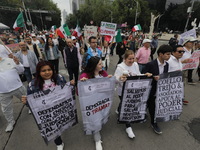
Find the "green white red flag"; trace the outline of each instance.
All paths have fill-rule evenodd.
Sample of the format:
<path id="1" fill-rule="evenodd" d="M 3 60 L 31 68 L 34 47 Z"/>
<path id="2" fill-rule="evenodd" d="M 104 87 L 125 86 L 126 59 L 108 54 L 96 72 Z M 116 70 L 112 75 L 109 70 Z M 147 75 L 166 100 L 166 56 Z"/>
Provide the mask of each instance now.
<path id="1" fill-rule="evenodd" d="M 71 34 L 76 37 L 80 37 L 82 34 L 81 33 L 81 29 L 78 22 L 77 21 L 77 25 L 73 33 Z"/>
<path id="2" fill-rule="evenodd" d="M 17 18 L 13 26 L 14 31 L 15 30 L 18 30 L 23 27 L 24 27 L 24 21 L 23 14 L 21 11 Z"/>
<path id="3" fill-rule="evenodd" d="M 140 24 L 136 24 L 138 25 L 135 25 L 132 29 L 133 32 L 138 31 L 143 29 L 141 27 Z"/>
<path id="4" fill-rule="evenodd" d="M 61 26 L 57 31 L 57 35 L 58 35 L 62 38 L 66 38 L 67 36 L 71 36 L 71 33 L 67 25 L 68 24 L 65 24 Z"/>

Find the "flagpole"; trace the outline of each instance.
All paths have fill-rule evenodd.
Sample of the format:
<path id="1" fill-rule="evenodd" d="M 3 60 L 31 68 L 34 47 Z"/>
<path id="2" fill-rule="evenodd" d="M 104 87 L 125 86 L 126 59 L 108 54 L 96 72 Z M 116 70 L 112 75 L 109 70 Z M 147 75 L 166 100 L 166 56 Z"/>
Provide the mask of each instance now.
<path id="1" fill-rule="evenodd" d="M 22 0 L 22 2 L 25 14 L 27 21 L 29 20 L 28 17 L 27 12 L 25 7 L 24 0 Z M 26 29 L 27 29 L 27 28 L 26 27 Z"/>
<path id="2" fill-rule="evenodd" d="M 0 41 L 1 43 L 6 49 L 9 53 L 10 54 L 12 54 L 11 50 L 9 49 L 1 39 L 0 37 Z"/>
<path id="3" fill-rule="evenodd" d="M 26 31 L 27 29 L 26 24 L 24 19 L 24 27 Z M 21 8 L 20 7 L 20 11 L 22 14 L 23 16 L 23 12 Z"/>
<path id="4" fill-rule="evenodd" d="M 28 13 L 30 20 L 32 28 L 32 31 L 34 31 L 33 27 L 32 18 L 31 17 L 29 7 L 28 9 Z"/>

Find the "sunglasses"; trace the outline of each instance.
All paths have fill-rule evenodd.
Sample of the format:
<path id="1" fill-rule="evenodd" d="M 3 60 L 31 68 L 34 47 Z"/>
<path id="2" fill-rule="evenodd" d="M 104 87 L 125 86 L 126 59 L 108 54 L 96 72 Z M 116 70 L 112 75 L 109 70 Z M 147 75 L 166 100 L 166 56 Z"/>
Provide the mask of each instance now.
<path id="1" fill-rule="evenodd" d="M 185 51 L 177 51 L 175 52 L 181 53 L 185 53 Z"/>

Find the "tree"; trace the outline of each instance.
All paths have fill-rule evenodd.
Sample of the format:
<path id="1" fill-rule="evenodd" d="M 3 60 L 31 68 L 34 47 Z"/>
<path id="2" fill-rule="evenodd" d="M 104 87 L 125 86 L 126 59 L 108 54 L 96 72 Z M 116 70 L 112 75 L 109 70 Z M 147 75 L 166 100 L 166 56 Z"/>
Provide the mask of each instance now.
<path id="1" fill-rule="evenodd" d="M 43 19 L 43 20 L 46 25 L 47 29 L 50 29 L 51 26 L 54 25 L 60 26 L 60 20 L 61 13 L 56 4 L 51 0 L 24 0 L 24 2 L 26 6 L 26 8 L 37 10 L 41 9 L 44 10 L 52 11 L 55 13 L 45 14 L 35 13 L 31 12 L 31 16 L 33 24 L 36 24 L 41 30 L 41 15 Z M 0 20 L 5 24 L 11 27 L 11 30 L 13 25 L 13 24 L 19 13 L 19 7 L 20 9 L 21 7 L 23 11 L 22 3 L 21 0 L 1 0 L 0 5 L 0 6 L 14 8 L 10 10 L 0 10 Z M 47 21 L 45 20 L 45 16 L 50 16 L 52 17 L 52 21 Z M 25 15 L 24 13 L 24 17 L 26 21 Z M 15 10 L 16 7 L 18 10 Z"/>

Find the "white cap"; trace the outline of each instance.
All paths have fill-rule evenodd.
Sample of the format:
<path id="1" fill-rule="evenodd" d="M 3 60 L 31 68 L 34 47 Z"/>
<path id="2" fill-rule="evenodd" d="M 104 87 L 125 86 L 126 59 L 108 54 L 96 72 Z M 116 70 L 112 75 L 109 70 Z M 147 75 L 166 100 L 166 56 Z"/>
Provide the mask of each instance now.
<path id="1" fill-rule="evenodd" d="M 147 43 L 151 43 L 151 40 L 149 39 L 144 39 L 142 43 L 142 44 Z"/>
<path id="2" fill-rule="evenodd" d="M 191 37 L 186 37 L 184 40 L 183 44 L 181 45 L 184 45 L 188 42 L 194 42 L 198 40 L 196 39 L 195 38 L 190 36 Z"/>
<path id="3" fill-rule="evenodd" d="M 31 35 L 32 37 L 36 37 L 36 36 L 33 32 Z"/>
<path id="4" fill-rule="evenodd" d="M 74 36 L 71 37 L 72 41 L 73 40 L 77 38 Z"/>

